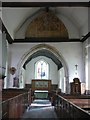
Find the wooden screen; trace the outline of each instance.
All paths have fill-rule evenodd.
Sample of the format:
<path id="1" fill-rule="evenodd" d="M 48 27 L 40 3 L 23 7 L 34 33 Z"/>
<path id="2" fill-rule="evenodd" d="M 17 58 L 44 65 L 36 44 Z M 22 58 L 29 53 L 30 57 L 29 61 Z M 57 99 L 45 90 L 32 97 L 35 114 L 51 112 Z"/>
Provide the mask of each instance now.
<path id="1" fill-rule="evenodd" d="M 51 80 L 45 80 L 41 79 L 43 80 L 39 79 L 35 79 L 33 80 L 32 81 L 32 89 L 33 91 L 38 90 L 45 90 L 50 91 L 51 89 Z"/>

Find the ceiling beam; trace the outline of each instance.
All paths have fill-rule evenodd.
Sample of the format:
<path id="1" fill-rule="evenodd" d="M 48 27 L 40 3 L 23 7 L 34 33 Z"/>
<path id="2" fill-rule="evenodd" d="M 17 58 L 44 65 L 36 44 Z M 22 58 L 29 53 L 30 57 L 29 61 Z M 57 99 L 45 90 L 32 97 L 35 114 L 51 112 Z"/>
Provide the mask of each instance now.
<path id="1" fill-rule="evenodd" d="M 48 38 L 44 37 L 43 39 L 43 37 L 39 38 L 33 37 L 34 38 L 30 38 L 20 39 L 14 39 L 13 43 L 29 43 L 34 42 L 32 43 L 37 42 L 81 42 L 81 40 L 79 39 L 74 39 L 60 38 L 55 38 L 57 37 L 53 38 L 49 37 Z"/>
<path id="2" fill-rule="evenodd" d="M 2 7 L 89 7 L 90 5 L 90 3 L 88 2 L 2 2 Z"/>
<path id="3" fill-rule="evenodd" d="M 61 38 L 55 37 L 56 38 L 50 37 L 45 38 L 47 37 L 42 38 L 44 37 L 38 38 L 34 37 L 30 38 L 20 39 L 15 39 L 13 40 L 11 36 L 3 23 L 1 19 L 0 20 L 1 29 L 2 33 L 5 32 L 6 34 L 6 38 L 9 44 L 16 43 L 28 43 L 41 42 L 83 42 L 79 39 L 72 38 L 74 39 Z"/>
<path id="4" fill-rule="evenodd" d="M 57 37 L 53 38 L 50 37 L 46 38 L 47 37 L 43 38 L 36 38 L 36 37 L 21 39 L 14 39 L 14 41 L 6 28 L 3 23 L 0 17 L 0 25 L 1 27 L 0 28 L 3 34 L 4 31 L 6 34 L 6 38 L 9 44 L 16 43 L 30 43 L 34 42 L 32 43 L 37 42 L 83 42 L 90 37 L 90 32 L 81 39 L 82 40 L 75 38 L 77 39 L 73 38 L 71 39 L 63 38 L 55 38 Z"/>
<path id="5" fill-rule="evenodd" d="M 83 42 L 89 38 L 90 36 L 90 32 L 84 36 L 81 40 Z"/>

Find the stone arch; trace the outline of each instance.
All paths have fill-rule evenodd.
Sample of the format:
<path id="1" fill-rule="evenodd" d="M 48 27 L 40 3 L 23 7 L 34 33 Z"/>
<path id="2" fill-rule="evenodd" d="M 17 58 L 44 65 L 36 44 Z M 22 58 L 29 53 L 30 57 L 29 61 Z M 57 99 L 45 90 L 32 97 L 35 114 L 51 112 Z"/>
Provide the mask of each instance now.
<path id="1" fill-rule="evenodd" d="M 66 86 L 66 93 L 69 93 L 69 87 L 68 89 L 69 85 L 69 79 L 68 68 L 67 64 L 65 60 L 61 54 L 55 47 L 45 44 L 39 44 L 33 47 L 23 55 L 17 66 L 18 66 L 17 69 L 17 76 L 20 76 L 21 73 L 20 72 L 26 60 L 32 55 L 36 52 L 42 50 L 47 50 L 53 54 L 62 64 L 64 68 L 65 72 L 65 76 Z"/>

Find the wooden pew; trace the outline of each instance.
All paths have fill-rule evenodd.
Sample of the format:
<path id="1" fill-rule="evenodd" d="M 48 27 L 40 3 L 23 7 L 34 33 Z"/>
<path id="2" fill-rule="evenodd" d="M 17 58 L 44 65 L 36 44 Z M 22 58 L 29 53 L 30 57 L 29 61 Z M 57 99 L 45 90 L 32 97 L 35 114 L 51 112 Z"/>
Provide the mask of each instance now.
<path id="1" fill-rule="evenodd" d="M 20 94 L 22 94 L 29 91 L 27 90 L 29 89 L 17 89 L 13 88 L 9 88 L 7 89 L 3 89 L 2 92 L 2 101 L 4 101 L 8 99 L 16 96 Z"/>
<path id="2" fill-rule="evenodd" d="M 69 101 L 70 102 L 76 105 L 82 109 L 87 110 L 85 111 L 90 112 L 90 96 L 88 95 L 60 95 Z"/>
<path id="3" fill-rule="evenodd" d="M 2 102 L 2 118 L 4 119 L 11 118 L 15 119 L 14 118 L 20 119 L 28 105 L 31 104 L 31 91 L 27 91 L 29 92 L 26 92 L 22 94 L 20 94 L 11 98 L 7 99 L 7 98 L 6 96 L 6 100 Z"/>
<path id="4" fill-rule="evenodd" d="M 68 99 L 68 100 L 81 108 L 90 108 L 90 99 Z"/>
<path id="5" fill-rule="evenodd" d="M 81 118 L 86 119 L 88 119 L 86 120 L 90 119 L 90 113 L 81 108 L 77 105 L 76 105 L 72 102 L 70 102 L 70 99 L 65 99 L 67 98 L 62 97 L 61 95 L 55 94 L 56 97 L 55 102 L 55 110 L 59 118 L 62 118 L 69 119 L 67 118 L 72 119 L 79 119 L 77 118 L 83 119 Z M 68 97 L 70 98 L 70 96 Z"/>

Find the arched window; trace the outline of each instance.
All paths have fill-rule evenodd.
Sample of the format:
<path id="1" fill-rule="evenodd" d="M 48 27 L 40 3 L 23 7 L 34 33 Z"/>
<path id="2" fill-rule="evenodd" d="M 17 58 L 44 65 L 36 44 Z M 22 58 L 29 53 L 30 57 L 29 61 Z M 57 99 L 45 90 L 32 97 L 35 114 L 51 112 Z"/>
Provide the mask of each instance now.
<path id="1" fill-rule="evenodd" d="M 38 61 L 35 63 L 35 79 L 49 79 L 49 64 L 44 60 L 42 59 Z"/>

